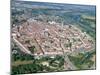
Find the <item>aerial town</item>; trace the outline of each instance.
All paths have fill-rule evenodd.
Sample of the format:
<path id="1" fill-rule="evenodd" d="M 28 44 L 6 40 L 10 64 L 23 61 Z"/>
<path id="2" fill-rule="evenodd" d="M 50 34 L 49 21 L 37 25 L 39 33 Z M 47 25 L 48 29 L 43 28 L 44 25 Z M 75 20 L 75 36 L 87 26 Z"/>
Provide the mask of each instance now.
<path id="1" fill-rule="evenodd" d="M 91 6 L 85 5 L 87 6 L 81 5 L 77 5 L 65 4 L 49 3 L 34 2 L 16 1 L 12 1 L 11 10 L 12 14 L 11 12 L 11 67 L 12 65 L 11 73 L 12 75 L 19 74 L 38 73 L 53 72 L 64 71 L 83 70 L 92 70 L 96 69 L 96 50 L 95 45 L 96 41 L 96 37 L 95 32 L 96 34 L 95 25 L 96 20 L 95 17 L 95 6 Z M 92 13 L 90 16 L 90 12 Z M 92 8 L 92 10 L 89 9 Z"/>
<path id="2" fill-rule="evenodd" d="M 86 51 L 90 51 L 93 47 L 93 41 L 90 36 L 89 37 L 86 33 L 81 31 L 81 30 L 76 27 L 72 25 L 63 25 L 63 23 L 61 24 L 54 22 L 54 21 L 46 23 L 35 20 L 31 18 L 32 19 L 30 19 L 26 22 L 19 26 L 14 26 L 16 27 L 12 28 L 12 37 L 15 41 L 16 43 L 17 41 L 22 45 L 22 49 L 23 47 L 26 48 L 22 50 L 26 52 L 27 53 L 29 53 L 33 55 L 56 55 L 58 54 L 63 55 L 65 53 L 70 53 L 76 51 L 84 50 Z M 34 52 L 31 52 L 29 48 L 33 46 L 35 46 L 35 48 Z"/>

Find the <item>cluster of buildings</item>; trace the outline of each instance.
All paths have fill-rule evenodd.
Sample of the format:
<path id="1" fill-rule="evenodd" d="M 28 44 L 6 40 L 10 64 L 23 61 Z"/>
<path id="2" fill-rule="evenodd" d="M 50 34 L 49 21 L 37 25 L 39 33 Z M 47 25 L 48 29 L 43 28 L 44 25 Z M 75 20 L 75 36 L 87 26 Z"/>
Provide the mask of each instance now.
<path id="1" fill-rule="evenodd" d="M 78 28 L 72 25 L 63 25 L 63 23 L 61 24 L 57 23 L 53 21 L 54 22 L 43 22 L 32 19 L 29 19 L 29 20 L 21 25 L 17 26 L 12 29 L 12 36 L 16 38 L 19 42 L 23 44 L 24 47 L 29 50 L 29 47 L 35 46 L 35 49 L 33 53 L 35 55 L 57 55 L 55 54 L 63 55 L 63 54 L 68 52 L 69 53 L 75 51 L 79 51 L 84 50 L 88 51 L 92 49 L 94 44 L 92 39 L 89 37 L 88 36 L 85 32 L 83 32 Z"/>

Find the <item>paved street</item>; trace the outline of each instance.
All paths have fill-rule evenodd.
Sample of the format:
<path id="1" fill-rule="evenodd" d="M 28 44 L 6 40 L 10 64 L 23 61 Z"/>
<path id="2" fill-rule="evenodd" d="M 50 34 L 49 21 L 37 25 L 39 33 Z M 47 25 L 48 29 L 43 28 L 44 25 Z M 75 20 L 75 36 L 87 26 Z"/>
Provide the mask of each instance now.
<path id="1" fill-rule="evenodd" d="M 12 38 L 13 40 L 16 44 L 21 50 L 22 51 L 26 53 L 31 54 L 31 52 L 24 47 L 15 37 Z"/>

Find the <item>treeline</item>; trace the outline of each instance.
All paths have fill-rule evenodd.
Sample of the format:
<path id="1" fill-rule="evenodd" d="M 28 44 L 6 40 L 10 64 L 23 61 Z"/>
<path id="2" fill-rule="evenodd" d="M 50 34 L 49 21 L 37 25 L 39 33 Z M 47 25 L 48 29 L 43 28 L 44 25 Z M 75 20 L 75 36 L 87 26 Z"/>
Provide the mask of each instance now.
<path id="1" fill-rule="evenodd" d="M 37 64 L 33 62 L 32 64 L 26 64 L 17 66 L 13 66 L 12 69 L 12 75 L 21 74 L 35 73 L 39 72 L 37 73 L 42 72 L 44 71 L 44 72 L 48 71 L 52 71 L 49 67 L 45 66 L 44 66 L 41 64 Z"/>
<path id="2" fill-rule="evenodd" d="M 12 61 L 22 60 L 20 61 L 27 60 L 34 60 L 34 56 L 29 55 L 24 53 L 23 54 L 21 53 L 17 54 L 19 53 L 15 54 L 13 54 L 12 57 Z"/>

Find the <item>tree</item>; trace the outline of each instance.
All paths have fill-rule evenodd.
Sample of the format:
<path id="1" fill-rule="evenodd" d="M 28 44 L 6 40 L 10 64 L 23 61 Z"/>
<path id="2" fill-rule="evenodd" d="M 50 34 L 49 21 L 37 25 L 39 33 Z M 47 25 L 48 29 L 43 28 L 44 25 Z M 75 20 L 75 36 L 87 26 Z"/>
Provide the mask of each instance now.
<path id="1" fill-rule="evenodd" d="M 30 46 L 32 47 L 28 47 L 31 52 L 34 53 L 35 46 Z"/>

